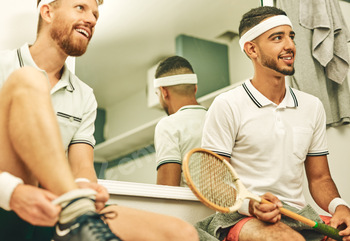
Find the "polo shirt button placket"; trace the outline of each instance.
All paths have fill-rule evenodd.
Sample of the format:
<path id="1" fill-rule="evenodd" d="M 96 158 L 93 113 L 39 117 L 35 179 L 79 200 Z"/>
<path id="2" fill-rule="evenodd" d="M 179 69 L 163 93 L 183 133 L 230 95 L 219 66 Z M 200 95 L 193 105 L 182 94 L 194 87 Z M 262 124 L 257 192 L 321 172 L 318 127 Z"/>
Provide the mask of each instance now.
<path id="1" fill-rule="evenodd" d="M 279 129 L 284 129 L 283 126 L 283 124 L 281 120 L 281 115 L 280 110 L 282 109 L 276 108 L 275 110 L 276 120 L 276 124 Z"/>

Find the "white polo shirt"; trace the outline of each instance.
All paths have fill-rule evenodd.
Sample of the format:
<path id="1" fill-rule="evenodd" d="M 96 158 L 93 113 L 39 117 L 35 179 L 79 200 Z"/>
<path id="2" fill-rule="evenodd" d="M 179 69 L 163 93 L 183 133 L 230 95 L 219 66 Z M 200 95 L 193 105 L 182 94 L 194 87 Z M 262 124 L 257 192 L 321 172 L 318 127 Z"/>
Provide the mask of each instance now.
<path id="1" fill-rule="evenodd" d="M 304 163 L 307 155 L 327 155 L 326 128 L 325 112 L 319 99 L 303 92 L 287 87 L 285 98 L 278 106 L 263 95 L 247 80 L 243 85 L 220 95 L 216 98 L 209 109 L 205 123 L 203 132 L 202 147 L 231 158 L 231 163 L 249 191 L 259 195 L 270 192 L 290 205 L 301 208 L 306 205 L 302 190 Z"/>
<path id="2" fill-rule="evenodd" d="M 188 105 L 180 108 L 177 112 L 162 119 L 156 124 L 154 140 L 156 153 L 157 170 L 162 165 L 168 163 L 177 163 L 182 165 L 182 161 L 186 153 L 192 149 L 201 146 L 202 131 L 205 117 L 207 111 L 205 107 L 198 105 Z M 184 181 L 182 177 L 181 185 L 184 185 Z"/>
<path id="3" fill-rule="evenodd" d="M 51 90 L 51 97 L 54 109 L 56 113 L 64 146 L 67 152 L 69 145 L 77 143 L 85 143 L 94 147 L 95 141 L 93 134 L 94 132 L 94 124 L 96 116 L 97 103 L 92 89 L 84 83 L 76 76 L 70 72 L 65 64 L 63 73 L 59 81 Z M 18 50 L 8 50 L 0 52 L 0 88 L 12 72 L 22 66 L 32 66 L 47 75 L 45 71 L 40 69 L 35 63 L 30 54 L 29 47 L 27 43 Z"/>

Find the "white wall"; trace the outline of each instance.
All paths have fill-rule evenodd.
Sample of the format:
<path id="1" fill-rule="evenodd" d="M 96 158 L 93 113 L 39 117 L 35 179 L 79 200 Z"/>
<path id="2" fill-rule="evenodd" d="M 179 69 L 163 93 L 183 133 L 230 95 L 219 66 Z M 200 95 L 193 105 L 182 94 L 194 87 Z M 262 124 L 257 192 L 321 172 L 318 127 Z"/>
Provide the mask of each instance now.
<path id="1" fill-rule="evenodd" d="M 165 115 L 164 111 L 157 109 L 147 107 L 147 101 L 146 90 L 140 91 L 132 95 L 128 98 L 121 102 L 119 102 L 110 107 L 106 108 L 106 124 L 104 132 L 105 132 L 105 138 L 108 139 L 116 136 L 126 132 L 135 128 L 143 124 L 158 118 Z"/>
<path id="2" fill-rule="evenodd" d="M 231 84 L 250 78 L 253 76 L 254 70 L 250 60 L 240 49 L 239 43 L 239 38 L 237 37 L 232 40 L 232 41 L 229 45 L 229 62 L 230 72 Z"/>
<path id="3" fill-rule="evenodd" d="M 135 157 L 135 160 L 131 161 L 129 157 L 122 159 L 120 164 L 112 168 L 107 169 L 105 175 L 105 179 L 110 180 L 115 180 L 129 182 L 135 182 L 152 184 L 156 184 L 156 174 L 157 176 L 155 157 L 155 153 L 151 153 L 147 155 L 143 155 L 139 158 Z"/>

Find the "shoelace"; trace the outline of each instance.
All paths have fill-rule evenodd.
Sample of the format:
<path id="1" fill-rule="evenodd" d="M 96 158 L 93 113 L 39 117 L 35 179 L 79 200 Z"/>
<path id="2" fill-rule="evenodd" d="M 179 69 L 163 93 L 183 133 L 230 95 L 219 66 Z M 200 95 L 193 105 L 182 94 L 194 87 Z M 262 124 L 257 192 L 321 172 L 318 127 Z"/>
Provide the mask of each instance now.
<path id="1" fill-rule="evenodd" d="M 80 217 L 78 221 L 79 223 L 83 223 L 87 222 L 88 226 L 91 231 L 93 235 L 95 235 L 97 239 L 103 241 L 112 240 L 116 240 L 121 241 L 121 239 L 114 234 L 109 228 L 107 224 L 105 222 L 106 219 L 111 219 L 116 217 L 117 213 L 115 211 L 112 211 L 108 212 L 99 214 L 97 213 L 90 215 L 84 215 Z M 113 214 L 112 217 L 108 215 Z"/>

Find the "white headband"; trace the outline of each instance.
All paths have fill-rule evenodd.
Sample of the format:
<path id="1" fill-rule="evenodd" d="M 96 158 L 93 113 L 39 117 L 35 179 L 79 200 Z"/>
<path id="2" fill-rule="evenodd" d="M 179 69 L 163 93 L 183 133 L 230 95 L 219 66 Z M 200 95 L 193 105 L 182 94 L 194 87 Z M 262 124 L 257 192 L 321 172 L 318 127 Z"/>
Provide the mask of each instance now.
<path id="1" fill-rule="evenodd" d="M 41 8 L 41 7 L 46 4 L 49 4 L 57 0 L 41 0 L 37 8 L 39 13 Z"/>
<path id="2" fill-rule="evenodd" d="M 175 75 L 163 77 L 155 79 L 154 80 L 154 88 L 157 88 L 161 86 L 170 86 L 182 84 L 196 84 L 198 83 L 197 76 L 196 74 L 183 74 L 179 75 Z"/>
<path id="3" fill-rule="evenodd" d="M 248 31 L 240 38 L 239 43 L 242 51 L 244 52 L 244 45 L 246 42 L 254 40 L 256 38 L 267 31 L 275 27 L 283 25 L 288 25 L 292 27 L 292 24 L 290 20 L 287 16 L 283 15 L 278 15 L 267 19 L 261 22 L 252 28 Z"/>
<path id="4" fill-rule="evenodd" d="M 40 11 L 40 10 L 43 5 L 52 3 L 53 2 L 57 0 L 41 0 L 37 8 L 39 13 Z M 99 5 L 99 4 L 98 0 L 96 0 L 98 7 Z"/>

